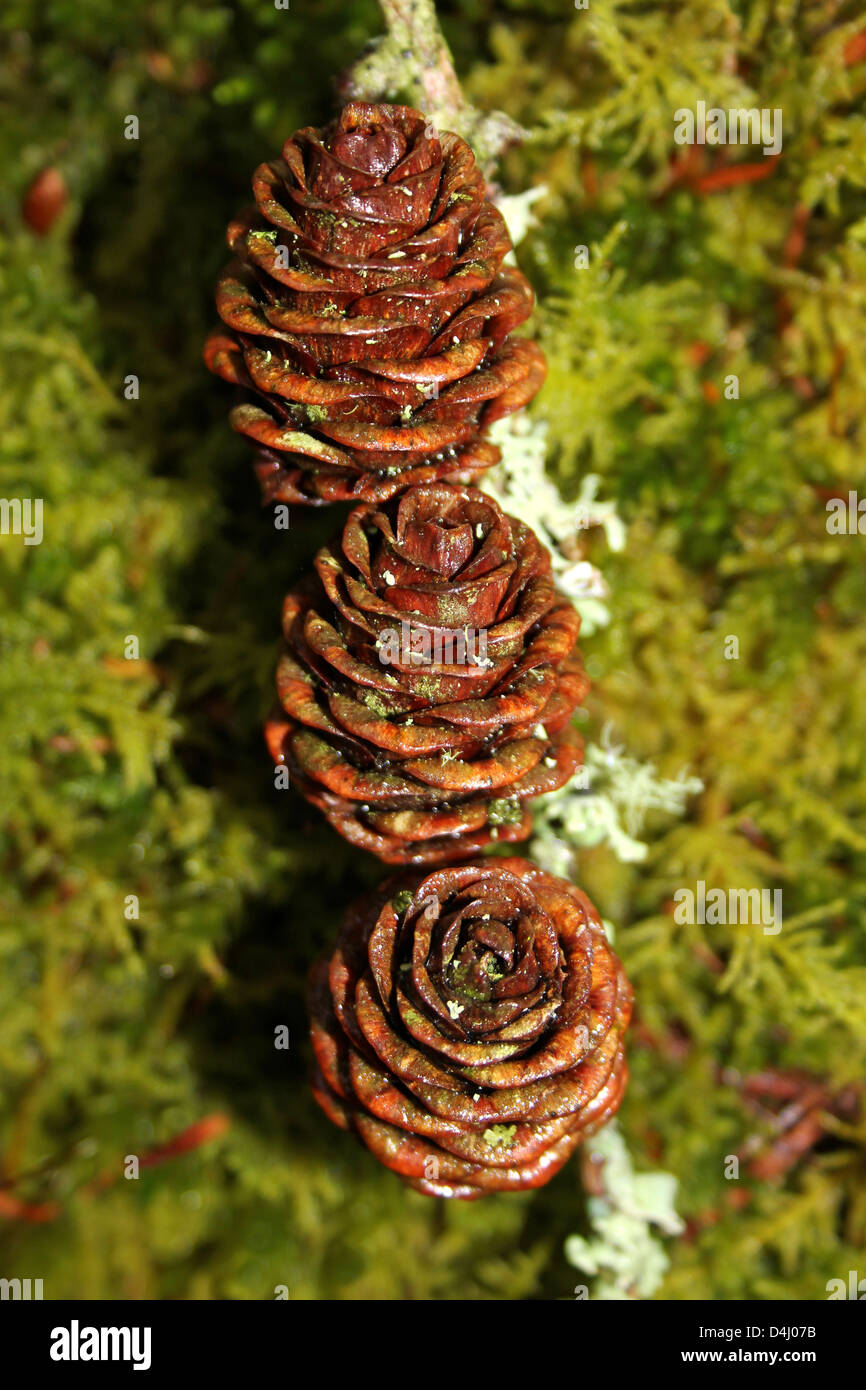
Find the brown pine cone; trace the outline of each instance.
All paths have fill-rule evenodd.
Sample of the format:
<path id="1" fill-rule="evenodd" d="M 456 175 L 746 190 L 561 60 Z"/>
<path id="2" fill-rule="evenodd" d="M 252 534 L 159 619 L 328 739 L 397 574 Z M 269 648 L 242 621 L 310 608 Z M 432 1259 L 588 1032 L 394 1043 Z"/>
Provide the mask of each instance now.
<path id="1" fill-rule="evenodd" d="M 431 864 L 469 857 L 491 841 L 524 839 L 532 828 L 526 801 L 563 785 L 582 761 L 583 744 L 570 722 L 589 686 L 575 644 L 581 619 L 571 603 L 554 592 L 549 554 L 526 524 L 504 514 L 494 500 L 475 489 L 440 483 L 418 486 L 379 507 L 368 503 L 352 511 L 340 538 L 318 553 L 317 573 L 284 599 L 283 621 L 286 649 L 278 667 L 277 688 L 282 709 L 266 726 L 267 743 L 276 762 L 284 763 L 301 791 L 346 839 L 394 864 Z"/>
<path id="2" fill-rule="evenodd" d="M 591 903 L 580 890 L 517 857 L 435 871 L 406 889 L 397 878 L 348 913 L 334 954 L 313 967 L 310 985 L 311 1034 L 317 1065 L 313 1092 L 325 1112 L 340 1127 L 354 1130 L 376 1157 L 418 1190 L 433 1196 L 476 1198 L 487 1192 L 539 1187 L 557 1172 L 581 1140 L 604 1124 L 618 1110 L 628 1078 L 623 1043 L 631 1012 L 632 990 Z"/>
<path id="3" fill-rule="evenodd" d="M 218 284 L 217 307 L 227 330 L 214 333 L 204 351 L 209 369 L 246 389 L 249 399 L 231 413 L 232 426 L 260 446 L 257 468 L 266 500 L 315 504 L 347 500 L 382 500 L 414 483 L 449 477 L 468 482 L 500 457 L 497 449 L 480 438 L 483 428 L 531 400 L 545 377 L 544 356 L 532 341 L 508 341 L 509 332 L 528 317 L 534 300 L 529 284 L 517 268 L 501 265 L 512 245 L 503 218 L 485 196 L 485 183 L 468 145 L 455 134 L 436 134 L 423 115 L 407 107 L 352 102 L 328 128 L 304 128 L 285 143 L 282 159 L 261 165 L 252 179 L 256 204 L 227 230 L 235 260 Z"/>

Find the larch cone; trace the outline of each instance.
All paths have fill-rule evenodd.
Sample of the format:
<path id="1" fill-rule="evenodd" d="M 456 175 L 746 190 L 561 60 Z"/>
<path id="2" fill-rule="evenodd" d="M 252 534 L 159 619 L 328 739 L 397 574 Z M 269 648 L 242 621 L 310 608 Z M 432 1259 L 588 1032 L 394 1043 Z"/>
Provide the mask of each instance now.
<path id="1" fill-rule="evenodd" d="M 218 283 L 217 305 L 224 327 L 209 338 L 204 355 L 209 369 L 243 389 L 243 401 L 232 410 L 231 424 L 257 446 L 256 467 L 266 501 L 315 504 L 351 500 L 381 501 L 413 484 L 446 478 L 469 482 L 499 459 L 499 451 L 482 437 L 488 425 L 531 400 L 545 378 L 544 356 L 533 342 L 508 336 L 532 312 L 533 292 L 519 269 L 502 264 L 512 245 L 503 218 L 487 197 L 484 179 L 466 142 L 453 133 L 438 134 L 422 114 L 406 106 L 352 102 L 325 129 L 304 128 L 287 140 L 280 159 L 260 165 L 253 178 L 255 205 L 229 226 L 228 241 L 235 258 Z"/>
<path id="2" fill-rule="evenodd" d="M 379 1160 L 417 1190 L 432 1196 L 471 1199 L 493 1192 L 541 1187 L 559 1170 L 583 1138 L 595 1132 L 619 1109 L 627 1079 L 623 1040 L 631 1015 L 632 990 L 591 903 L 580 890 L 523 859 L 506 858 L 438 870 L 423 878 L 389 880 L 376 895 L 349 910 L 334 953 L 313 967 L 310 986 L 311 1036 L 316 1059 L 315 1096 L 334 1124 L 353 1131 Z"/>
<path id="3" fill-rule="evenodd" d="M 276 674 L 280 707 L 268 723 L 265 734 L 274 760 L 288 768 L 290 779 L 346 839 L 393 864 L 430 864 L 470 857 L 492 841 L 523 840 L 532 830 L 528 802 L 565 784 L 583 760 L 583 743 L 571 720 L 589 685 L 576 644 L 581 619 L 572 603 L 555 592 L 549 554 L 526 524 L 505 514 L 493 499 L 474 488 L 440 483 L 417 486 L 382 505 L 366 504 L 352 510 L 341 536 L 316 556 L 316 572 L 286 596 L 283 613 L 285 649 Z"/>

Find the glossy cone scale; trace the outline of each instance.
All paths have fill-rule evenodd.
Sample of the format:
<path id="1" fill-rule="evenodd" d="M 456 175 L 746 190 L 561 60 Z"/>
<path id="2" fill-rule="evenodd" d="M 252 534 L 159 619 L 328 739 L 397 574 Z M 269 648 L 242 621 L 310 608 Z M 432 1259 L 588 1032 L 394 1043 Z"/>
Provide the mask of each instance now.
<path id="1" fill-rule="evenodd" d="M 334 1123 L 353 1130 L 378 1159 L 427 1195 L 472 1199 L 489 1192 L 539 1187 L 558 1171 L 582 1139 L 600 1126 L 618 1110 L 628 1076 L 622 1043 L 631 1013 L 631 988 L 588 899 L 579 890 L 522 859 L 492 859 L 482 863 L 437 871 L 409 887 L 395 879 L 348 913 L 334 954 L 313 968 L 310 993 L 317 1098 Z"/>
<path id="2" fill-rule="evenodd" d="M 413 483 L 447 477 L 467 482 L 499 459 L 498 451 L 481 437 L 487 425 L 531 400 L 545 377 L 544 358 L 534 343 L 507 337 L 532 311 L 533 294 L 523 274 L 502 262 L 512 245 L 502 216 L 487 199 L 484 180 L 469 146 L 454 134 L 435 132 L 422 115 L 408 107 L 351 102 L 328 128 L 299 130 L 284 146 L 282 159 L 260 165 L 253 178 L 255 206 L 228 227 L 228 242 L 236 258 L 220 280 L 216 303 L 225 327 L 208 341 L 204 357 L 211 370 L 244 389 L 246 400 L 232 411 L 232 426 L 259 446 L 256 465 L 266 499 L 300 504 L 385 498 Z"/>
<path id="3" fill-rule="evenodd" d="M 381 506 L 367 505 L 354 509 L 340 538 L 318 554 L 317 575 L 290 593 L 284 602 L 285 651 L 276 676 L 281 709 L 266 726 L 272 757 L 288 766 L 291 780 L 346 838 L 390 863 L 425 864 L 467 858 L 490 842 L 524 839 L 532 827 L 527 805 L 536 796 L 564 785 L 582 760 L 583 745 L 570 720 L 589 686 L 575 646 L 580 619 L 573 605 L 553 590 L 550 556 L 527 526 L 504 514 L 493 499 L 473 489 L 433 483 L 415 488 Z"/>

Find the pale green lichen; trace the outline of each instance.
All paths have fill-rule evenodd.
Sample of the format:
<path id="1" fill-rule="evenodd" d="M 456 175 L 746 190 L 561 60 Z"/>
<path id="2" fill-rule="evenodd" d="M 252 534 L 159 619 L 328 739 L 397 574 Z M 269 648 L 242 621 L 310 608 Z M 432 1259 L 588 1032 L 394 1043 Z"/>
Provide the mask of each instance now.
<path id="1" fill-rule="evenodd" d="M 580 533 L 596 526 L 602 530 L 612 551 L 623 550 L 626 532 L 613 503 L 598 500 L 599 476 L 590 473 L 583 477 L 577 498 L 567 504 L 544 467 L 548 443 L 547 426 L 523 413 L 497 420 L 489 433 L 502 452 L 502 462 L 485 475 L 480 485 L 509 514 L 517 516 L 534 530 L 550 549 L 557 587 L 573 601 L 581 615 L 583 638 L 609 623 L 610 615 L 606 601 L 608 590 L 600 571 L 581 555 Z"/>
<path id="2" fill-rule="evenodd" d="M 363 704 L 374 713 L 381 718 L 386 718 L 389 712 L 388 706 L 382 698 L 373 691 L 367 690 L 361 696 Z"/>
<path id="3" fill-rule="evenodd" d="M 516 1124 L 497 1124 L 484 1129 L 482 1137 L 484 1142 L 490 1149 L 507 1149 L 513 1146 L 516 1133 Z"/>
<path id="4" fill-rule="evenodd" d="M 522 809 L 520 801 L 515 799 L 499 798 L 488 803 L 487 814 L 489 825 L 496 827 L 507 825 L 518 825 L 522 818 Z"/>
<path id="5" fill-rule="evenodd" d="M 606 725 L 599 743 L 586 746 L 585 765 L 565 787 L 538 798 L 533 804 L 534 832 L 530 847 L 533 856 L 547 871 L 569 877 L 574 873 L 576 850 L 607 843 L 623 862 L 640 862 L 647 856 L 647 845 L 637 838 L 651 811 L 660 811 L 672 816 L 681 815 L 689 799 L 703 789 L 701 780 L 684 772 L 676 779 L 659 778 L 652 765 L 639 762 L 612 741 L 611 729 Z"/>
<path id="6" fill-rule="evenodd" d="M 566 1240 L 565 1255 L 582 1273 L 598 1277 L 591 1296 L 599 1300 L 624 1300 L 649 1297 L 657 1290 L 669 1265 L 667 1253 L 652 1228 L 670 1237 L 681 1234 L 685 1226 L 673 1207 L 677 1185 L 675 1177 L 663 1172 L 635 1173 L 623 1138 L 615 1121 L 584 1143 L 584 1159 L 599 1166 L 604 1195 L 587 1198 L 587 1207 L 592 1233 L 589 1237 L 574 1234 Z"/>

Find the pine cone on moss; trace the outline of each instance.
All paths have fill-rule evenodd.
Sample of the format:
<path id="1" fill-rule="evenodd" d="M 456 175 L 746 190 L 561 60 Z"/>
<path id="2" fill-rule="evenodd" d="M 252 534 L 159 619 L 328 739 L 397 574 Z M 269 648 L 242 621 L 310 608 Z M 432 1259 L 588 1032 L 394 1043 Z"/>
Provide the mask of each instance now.
<path id="1" fill-rule="evenodd" d="M 545 376 L 544 358 L 536 344 L 507 337 L 530 314 L 534 295 L 519 270 L 501 263 L 512 246 L 503 218 L 485 196 L 485 183 L 468 145 L 454 134 L 437 135 L 419 112 L 407 107 L 351 102 L 329 127 L 299 130 L 284 146 L 282 159 L 261 165 L 252 179 L 256 206 L 230 225 L 227 239 L 236 259 L 220 280 L 216 302 L 226 330 L 213 334 L 204 351 L 208 368 L 246 390 L 248 399 L 231 413 L 232 426 L 260 446 L 257 468 L 266 500 L 315 504 L 346 500 L 382 500 L 414 483 L 448 477 L 467 482 L 500 457 L 480 433 L 492 421 L 521 407 L 536 393 Z"/>
<path id="2" fill-rule="evenodd" d="M 575 645 L 581 620 L 572 604 L 554 592 L 549 554 L 525 524 L 504 514 L 494 500 L 475 489 L 441 483 L 418 486 L 381 506 L 366 503 L 352 511 L 340 538 L 318 553 L 315 575 L 287 596 L 282 616 L 286 647 L 276 677 L 282 710 L 266 726 L 268 744 L 275 761 L 286 764 L 292 780 L 346 839 L 394 864 L 442 863 L 471 856 L 491 841 L 525 839 L 532 826 L 525 802 L 563 785 L 582 761 L 583 743 L 570 723 L 589 686 Z"/>
<path id="3" fill-rule="evenodd" d="M 317 1065 L 314 1087 L 316 1099 L 335 1124 L 353 1131 L 382 1162 L 427 1195 L 472 1199 L 489 1192 L 540 1187 L 559 1170 L 583 1137 L 594 1132 L 618 1110 L 628 1078 L 623 1043 L 631 1012 L 632 992 L 621 965 L 608 944 L 596 910 L 582 892 L 523 859 L 511 858 L 439 870 L 405 888 L 397 878 L 348 912 L 334 954 L 313 967 L 310 990 L 311 1034 Z"/>

